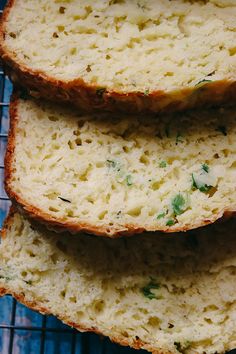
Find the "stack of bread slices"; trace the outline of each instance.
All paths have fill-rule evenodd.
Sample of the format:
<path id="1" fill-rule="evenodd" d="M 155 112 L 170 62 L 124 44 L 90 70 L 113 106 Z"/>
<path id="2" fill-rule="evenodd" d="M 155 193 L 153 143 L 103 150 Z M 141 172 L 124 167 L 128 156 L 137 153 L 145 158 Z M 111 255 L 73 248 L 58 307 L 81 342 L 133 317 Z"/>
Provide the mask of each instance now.
<path id="1" fill-rule="evenodd" d="M 43 313 L 52 314 L 81 331 L 93 331 L 109 337 L 115 342 L 154 353 L 194 353 L 203 354 L 224 353 L 236 347 L 236 220 L 214 223 L 236 212 L 236 0 L 95 0 L 10 0 L 2 16 L 0 32 L 0 53 L 7 73 L 15 85 L 10 106 L 10 129 L 5 162 L 5 187 L 13 205 L 3 228 L 0 250 L 0 294 L 10 294 L 26 305 Z"/>

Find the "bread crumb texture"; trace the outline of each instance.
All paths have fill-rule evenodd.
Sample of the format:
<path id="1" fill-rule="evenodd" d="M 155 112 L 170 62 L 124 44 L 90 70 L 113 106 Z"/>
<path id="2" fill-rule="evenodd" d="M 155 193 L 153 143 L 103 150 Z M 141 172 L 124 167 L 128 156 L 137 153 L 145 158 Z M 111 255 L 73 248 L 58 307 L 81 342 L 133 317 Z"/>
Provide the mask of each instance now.
<path id="1" fill-rule="evenodd" d="M 103 334 L 119 341 L 124 341 L 132 347 L 137 339 L 143 342 L 143 348 L 152 351 L 156 350 L 190 354 L 203 353 L 211 354 L 224 352 L 236 347 L 236 239 L 235 234 L 236 220 L 208 227 L 176 237 L 161 238 L 154 235 L 143 235 L 132 238 L 114 240 L 103 238 L 62 235 L 43 230 L 38 231 L 17 213 L 9 221 L 0 248 L 0 286 L 6 289 L 6 293 L 13 293 L 28 302 L 33 302 L 35 306 L 43 308 L 67 322 L 86 328 L 95 328 Z"/>
<path id="2" fill-rule="evenodd" d="M 223 80 L 235 82 L 236 62 L 236 0 L 206 0 L 202 1 L 170 0 L 115 0 L 111 1 L 105 0 L 98 1 L 88 0 L 40 0 L 36 1 L 28 0 L 15 0 L 11 9 L 4 27 L 4 46 L 12 53 L 16 61 L 33 70 L 41 72 L 56 79 L 66 82 L 76 79 L 82 79 L 86 84 L 122 93 L 135 92 L 149 93 L 157 91 L 171 92 L 188 87 L 196 88 L 200 84 Z"/>
<path id="3" fill-rule="evenodd" d="M 7 182 L 8 192 L 16 194 L 26 203 L 63 222 L 75 225 L 84 224 L 88 225 L 88 230 L 95 228 L 110 236 L 127 231 L 133 232 L 139 228 L 151 231 L 162 230 L 166 231 L 187 230 L 215 220 L 223 215 L 224 211 L 235 210 L 236 192 L 235 188 L 236 172 L 236 109 L 213 109 L 206 111 L 195 111 L 174 115 L 154 117 L 146 116 L 106 115 L 108 114 L 87 115 L 32 100 L 19 99 L 16 104 L 15 131 L 15 147 L 10 164 L 11 175 Z"/>

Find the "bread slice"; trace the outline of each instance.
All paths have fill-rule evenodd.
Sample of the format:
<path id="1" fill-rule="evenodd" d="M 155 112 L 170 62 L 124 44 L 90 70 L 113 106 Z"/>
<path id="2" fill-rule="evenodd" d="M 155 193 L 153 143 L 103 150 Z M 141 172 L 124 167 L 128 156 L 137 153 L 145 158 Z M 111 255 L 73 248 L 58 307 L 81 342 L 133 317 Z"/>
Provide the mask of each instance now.
<path id="1" fill-rule="evenodd" d="M 64 322 L 83 331 L 93 331 L 109 337 L 116 342 L 136 348 L 142 348 L 154 353 L 180 353 L 191 354 L 196 353 L 219 354 L 236 347 L 236 224 L 235 220 L 206 228 L 174 238 L 161 238 L 154 235 L 143 235 L 135 238 L 112 240 L 103 238 L 62 235 L 34 228 L 18 213 L 11 215 L 6 223 L 0 248 L 0 282 L 1 294 L 11 294 L 24 304 L 40 312 L 57 316 Z"/>
<path id="2" fill-rule="evenodd" d="M 27 87 L 33 95 L 44 97 L 49 99 L 69 101 L 87 110 L 96 109 L 135 111 L 174 111 L 203 105 L 218 104 L 236 99 L 236 52 L 235 48 L 236 36 L 235 32 L 236 4 L 235 0 L 210 0 L 206 1 L 188 0 L 147 0 L 97 1 L 89 0 L 58 1 L 10 0 L 4 14 L 0 32 L 1 54 L 11 79 L 16 83 Z"/>
<path id="3" fill-rule="evenodd" d="M 225 214 L 236 210 L 236 108 L 189 112 L 177 116 L 143 117 L 100 114 L 94 115 L 79 114 L 72 110 L 62 108 L 28 99 L 14 98 L 10 106 L 11 126 L 5 162 L 6 168 L 6 190 L 10 198 L 15 202 L 31 217 L 55 227 L 73 232 L 83 231 L 113 237 L 124 234 L 132 234 L 144 231 L 155 231 L 160 230 L 170 232 L 192 229 L 215 221 Z"/>

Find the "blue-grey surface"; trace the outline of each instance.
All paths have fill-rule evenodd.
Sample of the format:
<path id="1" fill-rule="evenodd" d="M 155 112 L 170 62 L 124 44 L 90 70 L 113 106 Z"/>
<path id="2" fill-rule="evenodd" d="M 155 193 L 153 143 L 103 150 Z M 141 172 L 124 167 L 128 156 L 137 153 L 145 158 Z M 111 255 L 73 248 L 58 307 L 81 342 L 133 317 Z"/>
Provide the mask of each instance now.
<path id="1" fill-rule="evenodd" d="M 26 308 L 26 307 L 18 303 L 9 296 L 0 298 L 0 354 L 65 354 L 69 353 L 80 354 L 131 354 L 137 353 L 136 351 L 113 344 L 109 340 L 101 338 L 94 334 L 82 334 L 66 326 L 52 316 L 43 316 Z M 3 187 L 3 176 L 4 172 L 3 165 L 4 152 L 6 147 L 7 138 L 6 135 L 9 127 L 8 110 L 7 106 L 2 105 L 2 103 L 8 103 L 12 89 L 10 81 L 4 77 L 0 67 L 0 100 L 1 104 L 0 108 L 1 112 L 0 149 L 0 227 L 1 227 L 10 205 Z M 0 9 L 2 9 L 6 1 L 0 0 Z M 46 331 L 41 329 L 46 327 Z M 145 352 L 140 350 L 140 354 Z"/>

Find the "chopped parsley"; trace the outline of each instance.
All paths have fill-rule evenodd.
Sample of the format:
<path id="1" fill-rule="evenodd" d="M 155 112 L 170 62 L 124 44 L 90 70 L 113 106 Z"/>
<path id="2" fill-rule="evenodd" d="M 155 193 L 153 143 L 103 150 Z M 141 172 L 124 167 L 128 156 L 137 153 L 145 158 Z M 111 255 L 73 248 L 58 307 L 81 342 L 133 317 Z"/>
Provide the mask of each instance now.
<path id="1" fill-rule="evenodd" d="M 195 86 L 195 87 L 199 85 L 204 84 L 211 82 L 213 81 L 211 80 L 203 79 L 199 81 Z"/>
<path id="2" fill-rule="evenodd" d="M 227 130 L 225 126 L 221 125 L 217 127 L 216 130 L 217 131 L 221 132 L 224 136 L 227 136 Z"/>
<path id="3" fill-rule="evenodd" d="M 25 279 L 24 282 L 28 285 L 32 285 L 32 281 L 30 280 L 26 281 Z"/>
<path id="4" fill-rule="evenodd" d="M 171 219 L 170 219 L 166 222 L 166 226 L 173 226 L 175 224 L 175 220 Z"/>
<path id="5" fill-rule="evenodd" d="M 71 201 L 62 197 L 60 197 L 58 196 L 59 199 L 65 202 L 70 203 L 71 203 Z"/>
<path id="6" fill-rule="evenodd" d="M 213 187 L 210 185 L 208 185 L 204 183 L 197 181 L 197 179 L 195 175 L 194 174 L 193 172 L 192 177 L 192 188 L 194 189 L 198 189 L 202 192 L 207 192 Z"/>
<path id="7" fill-rule="evenodd" d="M 154 279 L 151 278 L 149 283 L 144 287 L 141 290 L 144 296 L 151 300 L 155 298 L 155 299 L 159 299 L 158 298 L 152 291 L 154 289 L 158 289 L 160 288 L 160 284 L 156 283 Z"/>
<path id="8" fill-rule="evenodd" d="M 208 165 L 204 163 L 202 166 L 202 170 L 206 172 L 207 174 L 209 171 L 209 166 Z"/>
<path id="9" fill-rule="evenodd" d="M 167 162 L 163 160 L 159 163 L 159 167 L 161 168 L 165 168 L 167 166 Z"/>
<path id="10" fill-rule="evenodd" d="M 179 352 L 181 349 L 181 343 L 179 342 L 174 342 L 174 345 Z"/>
<path id="11" fill-rule="evenodd" d="M 131 186 L 133 184 L 132 180 L 132 176 L 131 175 L 127 175 L 125 179 L 126 181 L 127 186 Z"/>
<path id="12" fill-rule="evenodd" d="M 116 161 L 107 159 L 106 161 L 109 166 L 110 167 L 115 168 L 117 166 L 117 162 Z"/>
<path id="13" fill-rule="evenodd" d="M 184 197 L 179 193 L 174 197 L 172 201 L 172 205 L 173 211 L 175 216 L 180 215 L 186 210 L 186 202 Z"/>
<path id="14" fill-rule="evenodd" d="M 192 173 L 192 189 L 198 189 L 202 192 L 209 192 L 209 191 L 212 187 L 213 186 L 206 183 L 204 182 L 207 181 L 207 174 L 208 174 L 210 170 L 209 166 L 205 163 L 203 165 L 202 163 L 201 170 L 202 170 L 200 174 L 194 173 Z M 205 178 L 204 176 L 205 174 Z"/>
<path id="15" fill-rule="evenodd" d="M 0 275 L 0 279 L 6 279 L 4 280 L 9 281 L 13 279 L 12 277 Z"/>
<path id="16" fill-rule="evenodd" d="M 157 215 L 157 220 L 161 219 L 161 218 L 165 217 L 166 213 L 164 212 L 161 213 Z"/>
<path id="17" fill-rule="evenodd" d="M 100 98 L 102 98 L 104 93 L 106 92 L 106 89 L 104 88 L 100 88 L 96 90 L 96 95 Z"/>
<path id="18" fill-rule="evenodd" d="M 144 95 L 147 96 L 149 95 L 149 89 L 147 89 L 144 91 Z"/>

